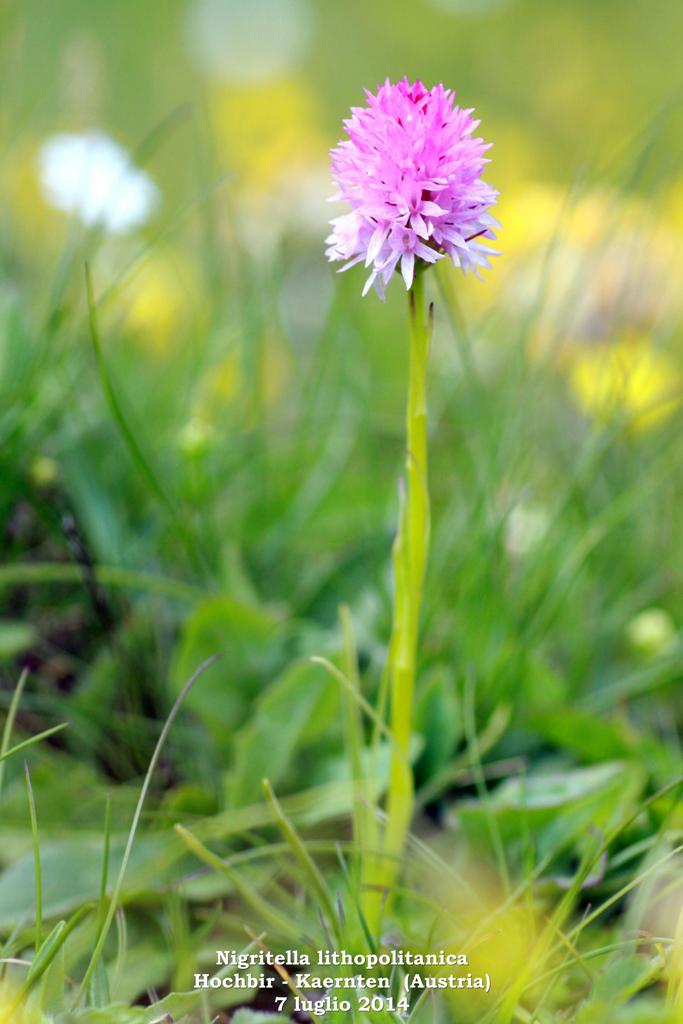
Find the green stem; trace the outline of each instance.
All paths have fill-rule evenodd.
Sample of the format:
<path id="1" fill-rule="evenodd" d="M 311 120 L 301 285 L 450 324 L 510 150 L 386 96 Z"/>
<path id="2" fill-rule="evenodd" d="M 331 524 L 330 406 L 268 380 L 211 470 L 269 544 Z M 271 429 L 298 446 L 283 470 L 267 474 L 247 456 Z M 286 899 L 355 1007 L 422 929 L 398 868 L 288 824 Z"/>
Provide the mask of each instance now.
<path id="1" fill-rule="evenodd" d="M 394 856 L 400 856 L 404 848 L 413 812 L 414 790 L 410 758 L 410 745 L 413 723 L 414 695 L 421 600 L 429 543 L 430 521 L 427 469 L 427 410 L 426 389 L 428 356 L 431 331 L 426 318 L 423 273 L 418 271 L 410 295 L 410 342 L 408 395 L 406 425 L 407 442 L 406 461 L 406 492 L 402 500 L 399 528 L 394 548 L 395 600 L 390 677 L 391 716 L 390 721 L 395 746 L 392 755 L 387 810 L 385 850 Z"/>
<path id="2" fill-rule="evenodd" d="M 40 845 L 38 831 L 36 805 L 28 764 L 25 760 L 24 767 L 28 797 L 30 820 L 33 845 L 35 880 L 35 950 L 34 957 L 38 956 L 42 943 L 42 877 L 40 851 Z"/>

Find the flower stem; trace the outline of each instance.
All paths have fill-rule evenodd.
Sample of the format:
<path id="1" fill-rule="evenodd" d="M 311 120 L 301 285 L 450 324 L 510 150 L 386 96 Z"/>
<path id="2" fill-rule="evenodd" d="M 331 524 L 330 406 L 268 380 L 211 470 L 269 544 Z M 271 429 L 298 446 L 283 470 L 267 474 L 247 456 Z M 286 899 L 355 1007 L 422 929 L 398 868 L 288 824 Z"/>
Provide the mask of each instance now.
<path id="1" fill-rule="evenodd" d="M 410 342 L 408 396 L 406 422 L 407 447 L 406 456 L 406 490 L 402 497 L 399 527 L 394 547 L 395 599 L 390 675 L 390 721 L 394 744 L 392 754 L 387 809 L 387 822 L 384 846 L 387 853 L 397 856 L 402 854 L 412 818 L 414 798 L 413 778 L 410 763 L 410 743 L 413 723 L 414 695 L 421 600 L 429 543 L 430 521 L 427 469 L 427 411 L 426 384 L 431 325 L 427 323 L 424 295 L 424 274 L 418 271 L 409 295 Z"/>

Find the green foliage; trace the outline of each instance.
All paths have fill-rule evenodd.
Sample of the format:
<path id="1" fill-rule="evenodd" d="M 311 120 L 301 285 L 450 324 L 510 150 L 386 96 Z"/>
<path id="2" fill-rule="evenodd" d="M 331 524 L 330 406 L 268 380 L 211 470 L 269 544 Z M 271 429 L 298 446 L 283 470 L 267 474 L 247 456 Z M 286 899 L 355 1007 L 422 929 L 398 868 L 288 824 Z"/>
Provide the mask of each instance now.
<path id="1" fill-rule="evenodd" d="M 224 754 L 230 750 L 235 732 L 244 722 L 257 684 L 273 667 L 273 647 L 277 642 L 277 621 L 262 609 L 250 607 L 228 597 L 217 597 L 203 601 L 185 623 L 171 671 L 173 684 L 178 691 L 196 665 L 213 654 L 222 654 L 221 665 L 204 687 L 196 689 L 189 699 L 188 707 L 196 713 L 206 725 L 219 751 Z"/>
<path id="2" fill-rule="evenodd" d="M 293 766 L 297 756 L 305 756 L 311 742 L 326 736 L 339 706 L 339 696 L 331 682 L 319 668 L 308 663 L 293 664 L 283 675 L 273 681 L 254 704 L 250 720 L 237 736 L 233 772 L 230 778 L 228 798 L 233 805 L 240 806 L 253 802 L 260 794 L 260 775 L 277 785 Z"/>
<path id="3" fill-rule="evenodd" d="M 531 835 L 539 855 L 543 856 L 556 847 L 579 837 L 590 827 L 604 831 L 631 815 L 637 804 L 643 783 L 642 774 L 635 764 L 606 762 L 594 767 L 548 773 L 539 772 L 517 779 L 510 779 L 498 786 L 493 795 L 484 802 L 462 803 L 460 810 L 461 823 L 474 842 L 482 843 L 492 817 L 507 849 L 511 850 Z"/>

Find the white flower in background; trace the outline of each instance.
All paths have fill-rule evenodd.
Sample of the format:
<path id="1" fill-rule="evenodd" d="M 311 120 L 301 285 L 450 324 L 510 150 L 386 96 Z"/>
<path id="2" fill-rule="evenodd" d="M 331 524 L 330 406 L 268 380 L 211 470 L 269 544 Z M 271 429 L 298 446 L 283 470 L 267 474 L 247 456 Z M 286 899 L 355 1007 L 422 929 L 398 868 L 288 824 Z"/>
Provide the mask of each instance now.
<path id="1" fill-rule="evenodd" d="M 511 557 L 522 557 L 526 555 L 541 542 L 547 531 L 549 523 L 547 511 L 540 506 L 520 502 L 511 509 L 505 524 L 505 546 L 508 553 Z"/>
<path id="2" fill-rule="evenodd" d="M 147 174 L 134 166 L 127 151 L 104 133 L 92 132 L 85 134 L 56 134 L 45 142 L 39 151 L 39 168 L 40 184 L 45 200 L 55 208 L 76 216 L 88 227 L 97 225 L 114 234 L 125 234 L 143 225 L 158 206 L 160 195 L 158 188 Z"/>
<path id="3" fill-rule="evenodd" d="M 188 44 L 199 65 L 209 74 L 228 82 L 259 81 L 276 76 L 291 69 L 304 53 L 312 32 L 311 12 L 306 0 L 195 0 L 189 8 L 187 26 Z"/>

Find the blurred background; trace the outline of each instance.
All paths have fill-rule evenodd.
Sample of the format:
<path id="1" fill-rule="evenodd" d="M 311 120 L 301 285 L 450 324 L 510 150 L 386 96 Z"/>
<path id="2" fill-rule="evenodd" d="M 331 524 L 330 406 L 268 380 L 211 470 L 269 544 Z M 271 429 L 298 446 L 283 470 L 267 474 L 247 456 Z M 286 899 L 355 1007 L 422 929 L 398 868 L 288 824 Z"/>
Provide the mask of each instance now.
<path id="1" fill-rule="evenodd" d="M 501 255 L 482 283 L 441 267 L 430 278 L 437 311 L 431 390 L 434 525 L 418 706 L 417 780 L 432 819 L 443 824 L 455 796 L 450 766 L 467 741 L 462 692 L 476 693 L 474 713 L 494 779 L 523 765 L 572 778 L 553 806 L 574 800 L 592 766 L 608 761 L 633 772 L 633 796 L 679 771 L 683 542 L 682 383 L 683 85 L 677 42 L 683 35 L 683 6 L 676 0 L 413 0 L 345 0 L 117 0 L 3 1 L 0 5 L 0 704 L 7 707 L 21 667 L 30 671 L 18 723 L 27 732 L 69 719 L 70 729 L 33 755 L 43 830 L 54 837 L 89 827 L 115 781 L 114 824 L 128 822 L 132 781 L 143 772 L 173 697 L 202 657 L 219 650 L 225 659 L 193 692 L 160 768 L 156 821 L 258 801 L 263 774 L 284 793 L 340 777 L 344 771 L 337 691 L 308 657 L 339 654 L 338 605 L 351 605 L 367 696 L 372 700 L 382 674 L 391 619 L 390 559 L 403 445 L 406 298 L 396 283 L 385 304 L 361 297 L 362 270 L 337 276 L 323 258 L 331 189 L 327 156 L 349 108 L 387 76 L 442 81 L 482 118 L 481 133 L 494 144 L 487 176 L 500 191 Z M 8 770 L 0 859 L 22 858 L 31 842 L 18 766 Z M 0 928 L 12 928 L 17 910 L 0 878 Z M 88 325 L 84 264 L 91 270 L 99 340 Z M 461 824 L 477 829 L 475 792 Z"/>

